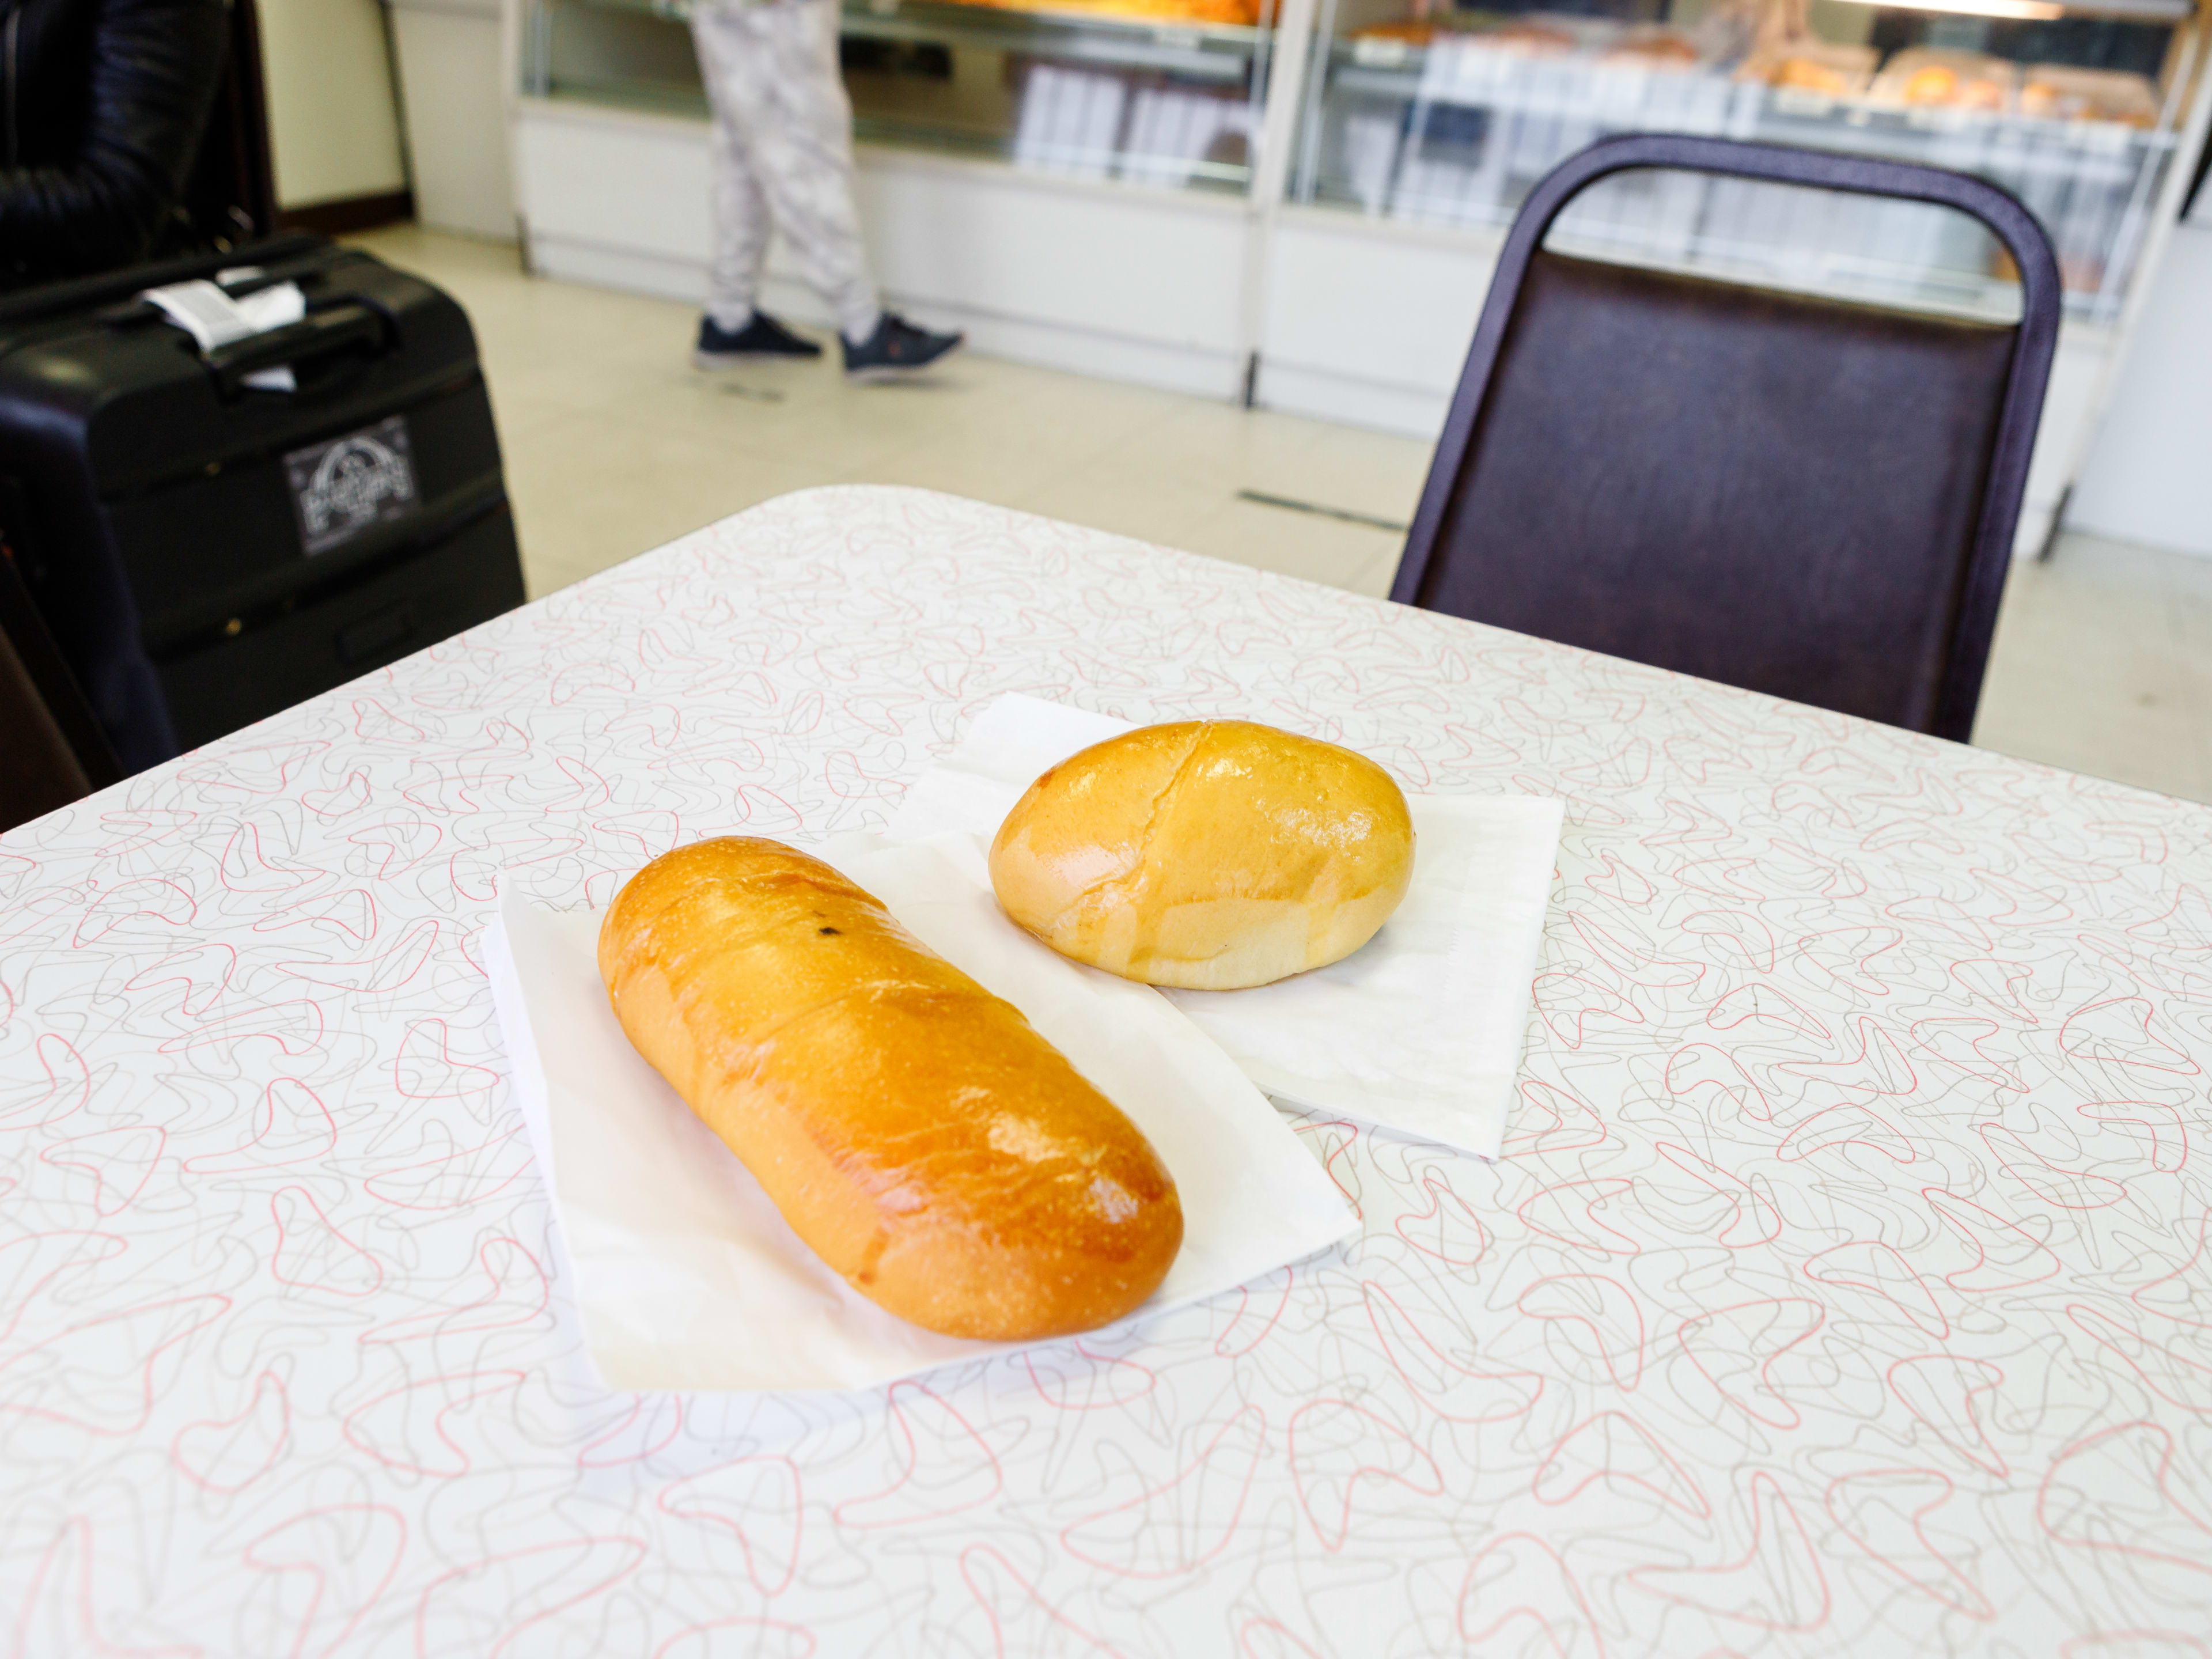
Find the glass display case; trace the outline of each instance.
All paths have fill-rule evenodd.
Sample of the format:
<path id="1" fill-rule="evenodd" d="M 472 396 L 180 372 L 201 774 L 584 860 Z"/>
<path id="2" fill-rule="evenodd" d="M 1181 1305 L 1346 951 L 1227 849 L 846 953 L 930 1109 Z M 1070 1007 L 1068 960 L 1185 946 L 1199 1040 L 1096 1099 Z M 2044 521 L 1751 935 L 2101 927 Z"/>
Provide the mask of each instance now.
<path id="1" fill-rule="evenodd" d="M 1881 155 L 1972 173 L 2004 185 L 2037 214 L 2058 253 L 2070 315 L 2095 322 L 2116 317 L 2174 150 L 2198 62 L 2200 32 L 2191 0 L 1932 0 L 1917 9 L 1812 0 L 1583 0 L 1577 12 L 1461 10 L 1426 0 L 1321 0 L 1288 188 L 1291 200 L 1392 220 L 1463 227 L 1503 227 L 1543 173 L 1594 139 L 1617 131 L 1679 131 Z M 1987 234 L 1944 209 L 1854 199 L 1765 185 L 1663 174 L 1619 176 L 1586 194 L 1555 228 L 1556 243 L 1828 293 L 2001 314 L 2017 305 L 2008 259 Z"/>
<path id="2" fill-rule="evenodd" d="M 840 56 L 860 142 L 995 160 L 1024 170 L 1158 186 L 1242 193 L 1249 191 L 1274 34 L 1255 0 L 1148 0 L 1047 10 L 939 0 L 847 0 L 842 10 Z M 707 106 L 689 35 L 687 0 L 535 0 L 526 8 L 522 88 L 530 96 L 704 116 Z"/>

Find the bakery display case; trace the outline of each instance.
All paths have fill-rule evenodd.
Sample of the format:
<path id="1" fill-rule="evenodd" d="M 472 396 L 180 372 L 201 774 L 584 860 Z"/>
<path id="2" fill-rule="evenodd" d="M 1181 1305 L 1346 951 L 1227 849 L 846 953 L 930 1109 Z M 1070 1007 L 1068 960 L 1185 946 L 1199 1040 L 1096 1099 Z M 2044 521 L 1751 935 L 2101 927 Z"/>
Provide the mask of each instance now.
<path id="1" fill-rule="evenodd" d="M 1126 0 L 1042 9 L 951 0 L 847 0 L 841 18 L 841 60 L 860 143 L 1002 162 L 1029 173 L 1239 194 L 1249 190 L 1274 32 L 1254 0 Z M 532 0 L 526 9 L 521 82 L 525 96 L 701 118 L 708 109 L 688 32 L 688 0 Z"/>
<path id="2" fill-rule="evenodd" d="M 1617 131 L 1677 131 L 1886 156 L 1975 173 L 2010 188 L 2039 218 L 2059 255 L 2071 317 L 2108 324 L 2118 315 L 2177 146 L 2199 68 L 2201 28 L 2191 0 L 1931 0 L 1915 9 L 1805 0 L 1622 0 L 1604 15 L 1462 9 L 1407 0 L 1320 0 L 1288 186 L 1290 201 L 1413 224 L 1474 229 L 1502 228 L 1538 177 L 1585 143 Z M 2014 303 L 2006 260 L 1989 238 L 1938 209 L 1825 197 L 1770 186 L 1664 177 L 1619 179 L 1576 205 L 1554 233 L 1561 243 L 1851 297 L 2002 313 Z"/>

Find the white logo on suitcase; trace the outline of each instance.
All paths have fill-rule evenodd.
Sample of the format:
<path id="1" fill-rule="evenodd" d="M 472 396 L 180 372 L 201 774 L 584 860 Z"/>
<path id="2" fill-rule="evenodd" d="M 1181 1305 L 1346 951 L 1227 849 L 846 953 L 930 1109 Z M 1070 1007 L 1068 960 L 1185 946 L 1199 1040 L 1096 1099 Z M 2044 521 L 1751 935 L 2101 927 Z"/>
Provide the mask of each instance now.
<path id="1" fill-rule="evenodd" d="M 411 513 L 417 504 L 410 439 L 404 416 L 393 416 L 373 426 L 284 457 L 306 553 L 313 556 L 338 546 L 372 525 Z"/>

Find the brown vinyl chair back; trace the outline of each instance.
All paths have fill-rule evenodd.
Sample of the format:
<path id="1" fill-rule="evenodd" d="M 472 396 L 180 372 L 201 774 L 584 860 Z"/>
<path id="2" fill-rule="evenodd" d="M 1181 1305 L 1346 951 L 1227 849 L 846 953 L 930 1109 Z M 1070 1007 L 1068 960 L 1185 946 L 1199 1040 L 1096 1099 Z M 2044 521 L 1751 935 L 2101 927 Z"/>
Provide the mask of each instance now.
<path id="1" fill-rule="evenodd" d="M 1635 134 L 1601 142 L 1570 158 L 1534 187 L 1509 233 L 1391 592 L 1395 600 L 1960 741 L 1970 735 L 2060 319 L 2060 278 L 2046 239 L 2024 207 L 1997 186 L 1932 167 L 1711 138 Z M 1578 192 L 1609 174 L 1662 167 L 1929 203 L 1966 213 L 1996 234 L 2020 270 L 2022 312 L 2017 325 L 1912 313 L 1567 256 L 1543 247 L 1547 229 Z"/>

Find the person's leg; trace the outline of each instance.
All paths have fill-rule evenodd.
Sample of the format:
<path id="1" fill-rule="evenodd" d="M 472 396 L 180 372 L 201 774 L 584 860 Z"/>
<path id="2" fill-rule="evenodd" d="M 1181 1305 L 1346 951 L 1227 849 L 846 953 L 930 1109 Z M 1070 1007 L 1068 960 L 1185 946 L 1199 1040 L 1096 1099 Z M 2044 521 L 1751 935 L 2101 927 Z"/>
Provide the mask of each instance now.
<path id="1" fill-rule="evenodd" d="M 690 27 L 714 118 L 710 144 L 710 183 L 713 234 L 707 315 L 720 331 L 736 335 L 750 323 L 769 243 L 771 222 L 769 201 L 760 185 L 747 137 L 769 94 L 769 57 L 751 21 L 756 9 L 707 3 L 695 7 Z"/>
<path id="2" fill-rule="evenodd" d="M 836 0 L 768 0 L 741 13 L 752 79 L 743 89 L 756 95 L 717 104 L 741 125 L 744 149 L 778 228 L 792 246 L 809 281 L 834 309 L 843 340 L 846 370 L 857 378 L 890 377 L 925 368 L 961 343 L 961 335 L 929 333 L 883 311 L 867 271 L 854 195 L 850 106 L 838 71 L 839 14 Z M 720 348 L 733 356 L 786 349 L 759 336 L 781 327 L 756 311 L 744 340 Z"/>
<path id="3" fill-rule="evenodd" d="M 848 339 L 865 340 L 875 331 L 882 316 L 876 290 L 868 275 L 854 196 L 850 105 L 840 78 L 837 46 L 839 13 L 836 0 L 771 0 L 754 9 L 772 64 L 766 96 L 747 136 L 777 223 L 792 246 L 808 280 L 835 311 L 841 331 Z"/>

